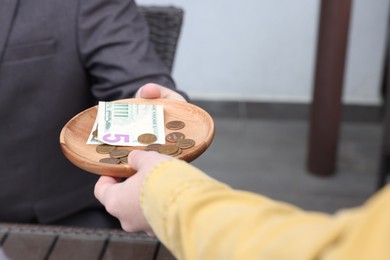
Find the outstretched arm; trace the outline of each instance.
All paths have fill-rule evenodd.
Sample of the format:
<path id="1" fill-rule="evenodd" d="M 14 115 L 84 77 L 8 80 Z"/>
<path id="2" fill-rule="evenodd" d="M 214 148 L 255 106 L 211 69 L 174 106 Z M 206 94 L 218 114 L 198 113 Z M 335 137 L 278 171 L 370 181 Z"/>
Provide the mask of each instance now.
<path id="1" fill-rule="evenodd" d="M 95 195 L 106 207 L 109 213 L 119 218 L 124 229 L 130 232 L 144 230 L 150 234 L 154 233 L 172 252 L 178 259 L 315 259 L 319 258 L 336 259 L 390 259 L 390 254 L 387 243 L 390 239 L 390 187 L 384 190 L 361 208 L 342 212 L 334 216 L 312 212 L 306 212 L 285 203 L 276 202 L 263 196 L 247 192 L 235 190 L 213 179 L 187 163 L 154 152 L 134 151 L 129 154 L 129 164 L 138 172 L 121 184 L 109 177 L 101 177 L 95 188 Z"/>

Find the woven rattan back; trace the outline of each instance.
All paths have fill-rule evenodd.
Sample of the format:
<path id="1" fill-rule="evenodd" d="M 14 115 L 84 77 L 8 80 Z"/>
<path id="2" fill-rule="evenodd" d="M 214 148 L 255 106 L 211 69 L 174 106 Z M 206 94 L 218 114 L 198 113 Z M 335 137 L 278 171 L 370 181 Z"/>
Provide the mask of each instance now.
<path id="1" fill-rule="evenodd" d="M 150 39 L 154 46 L 158 55 L 166 65 L 171 73 L 172 70 L 177 47 L 178 40 L 180 35 L 182 25 L 184 12 L 181 8 L 170 6 L 140 6 L 139 9 L 141 13 L 143 13 L 149 25 L 150 33 Z"/>

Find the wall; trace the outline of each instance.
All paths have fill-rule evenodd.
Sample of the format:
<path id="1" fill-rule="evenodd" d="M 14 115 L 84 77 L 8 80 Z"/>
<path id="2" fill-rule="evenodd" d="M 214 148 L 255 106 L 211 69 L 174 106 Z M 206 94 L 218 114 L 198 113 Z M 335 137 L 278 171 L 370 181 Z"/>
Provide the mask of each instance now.
<path id="1" fill-rule="evenodd" d="M 186 90 L 193 98 L 209 100 L 231 100 L 291 102 L 308 103 L 311 99 L 320 0 L 273 0 L 244 0 L 240 1 L 226 0 L 137 0 L 138 5 L 174 5 L 185 9 L 185 19 L 180 40 L 173 74 L 180 88 Z M 382 73 L 389 6 L 390 0 L 354 0 L 353 5 L 345 81 L 344 102 L 351 104 L 379 104 L 379 89 Z"/>

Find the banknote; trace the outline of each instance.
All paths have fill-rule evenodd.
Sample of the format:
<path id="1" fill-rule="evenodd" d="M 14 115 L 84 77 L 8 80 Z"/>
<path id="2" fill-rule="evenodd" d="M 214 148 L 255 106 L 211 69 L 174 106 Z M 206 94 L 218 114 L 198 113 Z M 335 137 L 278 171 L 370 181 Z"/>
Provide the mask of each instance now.
<path id="1" fill-rule="evenodd" d="M 87 143 L 92 144 L 106 143 L 107 144 L 119 146 L 146 146 L 137 140 L 138 136 L 147 133 L 154 134 L 157 138 L 156 143 L 165 144 L 165 137 L 164 114 L 162 105 L 148 104 L 134 104 L 114 102 L 106 102 L 100 101 L 98 108 L 97 117 Z M 97 137 L 95 138 L 92 133 L 97 129 Z"/>
<path id="2" fill-rule="evenodd" d="M 98 122 L 99 118 L 98 119 L 98 114 L 97 114 L 94 124 L 88 138 L 87 143 L 88 144 L 95 144 L 100 145 L 98 144 L 103 144 L 102 142 L 97 139 L 97 135 L 95 138 L 94 132 L 97 133 L 98 126 Z"/>

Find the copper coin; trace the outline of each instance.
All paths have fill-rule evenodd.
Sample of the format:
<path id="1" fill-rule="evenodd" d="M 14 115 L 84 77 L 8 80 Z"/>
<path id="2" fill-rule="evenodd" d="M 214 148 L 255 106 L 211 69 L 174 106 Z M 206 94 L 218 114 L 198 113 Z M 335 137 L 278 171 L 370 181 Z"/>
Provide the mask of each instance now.
<path id="1" fill-rule="evenodd" d="M 171 130 L 177 130 L 181 129 L 185 126 L 184 122 L 180 121 L 171 121 L 166 123 L 166 127 Z"/>
<path id="2" fill-rule="evenodd" d="M 120 163 L 124 164 L 128 164 L 128 157 L 126 156 L 124 157 L 123 157 L 119 159 L 120 161 Z"/>
<path id="3" fill-rule="evenodd" d="M 115 158 L 120 158 L 128 156 L 129 152 L 130 152 L 129 150 L 121 149 L 118 149 L 114 150 L 109 153 L 110 155 L 110 157 Z"/>
<path id="4" fill-rule="evenodd" d="M 183 149 L 186 149 L 194 146 L 195 145 L 195 141 L 192 139 L 182 139 L 184 140 L 180 140 L 175 144 L 179 147 Z"/>
<path id="5" fill-rule="evenodd" d="M 116 158 L 104 158 L 99 161 L 99 162 L 103 163 L 112 164 L 119 164 L 120 162 L 120 160 Z"/>
<path id="6" fill-rule="evenodd" d="M 175 143 L 180 140 L 185 139 L 185 135 L 183 133 L 179 132 L 173 132 L 166 135 L 166 139 L 168 142 L 172 142 Z"/>
<path id="7" fill-rule="evenodd" d="M 137 138 L 138 142 L 145 144 L 150 144 L 155 142 L 156 140 L 157 142 L 157 138 L 154 134 L 146 133 L 144 134 L 142 134 Z"/>
<path id="8" fill-rule="evenodd" d="M 93 131 L 92 134 L 94 138 L 97 138 L 98 136 L 98 130 L 97 129 Z"/>
<path id="9" fill-rule="evenodd" d="M 150 144 L 145 147 L 145 151 L 154 151 L 158 152 L 158 150 L 162 145 L 163 144 L 159 144 L 155 143 L 157 144 Z"/>
<path id="10" fill-rule="evenodd" d="M 170 155 L 173 156 L 177 156 L 181 154 L 182 153 L 182 149 L 180 148 L 179 148 L 176 153 Z"/>
<path id="11" fill-rule="evenodd" d="M 107 154 L 112 151 L 116 149 L 116 146 L 114 146 L 106 144 L 101 144 L 96 147 L 96 152 L 97 152 L 101 154 Z"/>
<path id="12" fill-rule="evenodd" d="M 163 145 L 159 148 L 158 152 L 162 154 L 170 155 L 175 154 L 178 150 L 180 148 L 175 145 Z"/>

